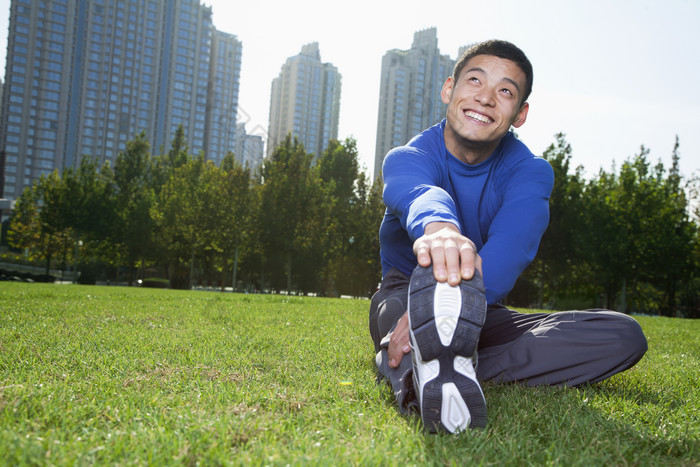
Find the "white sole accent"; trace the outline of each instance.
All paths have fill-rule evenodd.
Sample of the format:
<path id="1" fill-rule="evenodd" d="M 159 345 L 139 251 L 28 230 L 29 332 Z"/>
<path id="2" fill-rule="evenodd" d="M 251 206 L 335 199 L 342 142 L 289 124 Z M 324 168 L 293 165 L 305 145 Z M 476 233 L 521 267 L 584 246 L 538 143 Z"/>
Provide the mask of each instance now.
<path id="1" fill-rule="evenodd" d="M 452 341 L 459 317 L 461 309 L 461 291 L 459 287 L 453 287 L 445 282 L 440 282 L 436 284 L 434 295 L 434 309 L 435 323 L 442 346 L 449 346 Z"/>
<path id="2" fill-rule="evenodd" d="M 475 382 L 478 389 L 481 394 L 482 399 L 486 400 L 485 399 L 481 386 L 478 382 L 472 358 L 468 358 L 460 356 L 455 356 L 453 362 L 455 371 L 461 374 Z"/>
<path id="3" fill-rule="evenodd" d="M 433 360 L 429 362 L 422 362 L 416 365 L 415 364 L 415 369 L 418 373 L 418 379 L 420 383 L 419 393 L 421 398 L 421 408 L 422 406 L 422 399 L 424 392 L 424 388 L 426 384 L 434 379 L 439 375 L 440 369 L 440 365 L 438 360 Z"/>
<path id="4" fill-rule="evenodd" d="M 441 422 L 450 432 L 455 433 L 466 430 L 468 428 L 471 418 L 469 410 L 458 389 L 454 383 L 450 382 L 442 385 L 442 397 Z"/>
<path id="5" fill-rule="evenodd" d="M 455 356 L 454 361 L 454 369 L 459 373 L 465 376 L 474 381 L 477 381 L 476 373 L 471 358 L 468 358 L 460 356 Z"/>

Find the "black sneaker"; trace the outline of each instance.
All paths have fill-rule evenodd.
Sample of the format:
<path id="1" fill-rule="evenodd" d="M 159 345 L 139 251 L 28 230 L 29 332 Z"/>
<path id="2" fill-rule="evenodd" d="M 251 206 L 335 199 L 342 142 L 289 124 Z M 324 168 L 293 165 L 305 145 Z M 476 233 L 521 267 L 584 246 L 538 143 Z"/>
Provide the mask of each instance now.
<path id="1" fill-rule="evenodd" d="M 472 280 L 461 282 L 459 286 L 453 287 L 446 283 L 440 283 L 435 280 L 432 269 L 417 266 L 410 280 L 408 305 L 414 385 L 424 426 L 431 432 L 444 431 L 455 433 L 470 428 L 486 426 L 487 418 L 486 401 L 476 377 L 474 362 L 480 332 L 486 317 L 486 302 L 482 276 L 477 270 Z"/>

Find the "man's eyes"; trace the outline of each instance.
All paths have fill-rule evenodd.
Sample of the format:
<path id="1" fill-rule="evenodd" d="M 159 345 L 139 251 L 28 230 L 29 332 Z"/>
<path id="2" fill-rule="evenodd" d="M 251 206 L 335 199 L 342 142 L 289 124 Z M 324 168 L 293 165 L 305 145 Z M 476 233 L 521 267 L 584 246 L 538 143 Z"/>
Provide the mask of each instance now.
<path id="1" fill-rule="evenodd" d="M 479 78 L 475 76 L 467 76 L 466 78 L 468 82 L 470 82 L 476 84 L 481 84 L 481 82 Z M 503 88 L 499 91 L 509 96 L 510 97 L 514 96 L 515 94 L 512 89 L 508 88 Z"/>

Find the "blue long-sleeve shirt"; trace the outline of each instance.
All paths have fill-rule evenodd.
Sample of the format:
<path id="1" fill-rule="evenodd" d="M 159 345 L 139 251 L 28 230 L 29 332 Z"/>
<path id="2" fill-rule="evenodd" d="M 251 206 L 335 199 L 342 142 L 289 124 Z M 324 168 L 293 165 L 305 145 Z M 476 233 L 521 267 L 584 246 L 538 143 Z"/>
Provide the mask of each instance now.
<path id="1" fill-rule="evenodd" d="M 496 303 L 506 296 L 523 270 L 534 258 L 541 238 L 549 221 L 548 205 L 553 183 L 553 172 L 548 162 L 536 156 L 510 132 L 504 136 L 494 153 L 485 161 L 476 165 L 465 164 L 447 151 L 443 136 L 445 120 L 414 137 L 407 145 L 395 148 L 388 153 L 383 164 L 385 214 L 380 230 L 381 258 L 384 275 L 394 267 L 410 276 L 417 262 L 412 247 L 415 240 L 423 235 L 425 226 L 432 222 L 449 222 L 455 224 L 463 235 L 473 241 L 482 259 L 487 303 Z"/>

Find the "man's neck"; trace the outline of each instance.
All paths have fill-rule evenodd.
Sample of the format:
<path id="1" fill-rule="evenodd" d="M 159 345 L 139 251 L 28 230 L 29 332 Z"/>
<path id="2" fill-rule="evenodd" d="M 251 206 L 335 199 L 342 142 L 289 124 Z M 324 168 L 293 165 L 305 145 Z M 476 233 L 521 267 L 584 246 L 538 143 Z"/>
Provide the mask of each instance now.
<path id="1" fill-rule="evenodd" d="M 451 141 L 445 134 L 445 142 L 447 150 L 456 158 L 468 165 L 476 165 L 481 163 L 488 159 L 494 152 L 499 145 L 501 140 L 495 142 L 481 143 L 477 143 L 459 138 L 459 136 L 455 135 L 458 139 L 459 143 L 453 140 Z"/>

